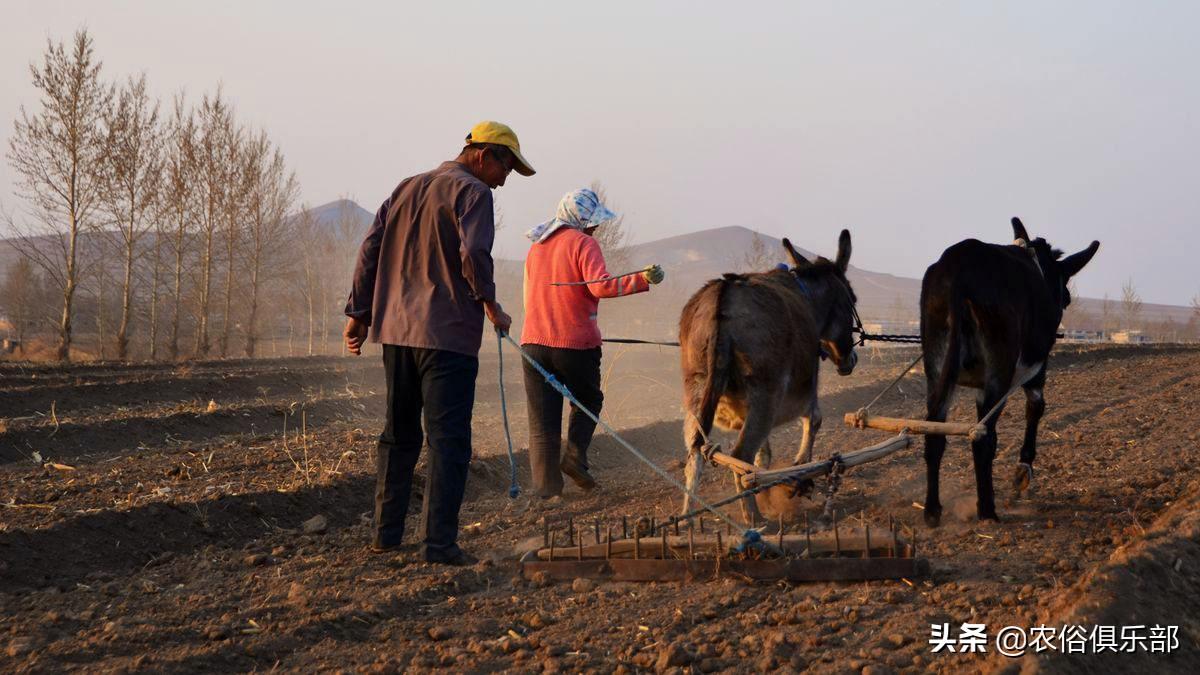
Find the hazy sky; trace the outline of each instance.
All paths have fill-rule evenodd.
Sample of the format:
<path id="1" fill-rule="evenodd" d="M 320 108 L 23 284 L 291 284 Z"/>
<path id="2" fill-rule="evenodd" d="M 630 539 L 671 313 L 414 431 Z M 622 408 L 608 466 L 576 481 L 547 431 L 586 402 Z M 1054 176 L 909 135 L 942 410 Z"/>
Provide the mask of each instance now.
<path id="1" fill-rule="evenodd" d="M 222 84 L 245 121 L 268 129 L 298 174 L 306 202 L 316 205 L 347 193 L 372 212 L 400 179 L 453 157 L 471 124 L 490 117 L 513 125 L 538 175 L 527 179 L 514 174 L 498 194 L 504 221 L 497 254 L 523 256 L 523 230 L 550 216 L 562 193 L 600 178 L 641 241 L 718 226 L 743 225 L 831 254 L 838 229 L 849 226 L 855 238 L 854 264 L 917 278 L 947 245 L 966 237 L 1008 241 L 1010 216 L 1020 215 L 1031 231 L 1072 252 L 1101 239 L 1100 254 L 1077 280 L 1084 295 L 1116 295 L 1130 276 L 1146 301 L 1186 304 L 1200 289 L 1200 128 L 1196 117 L 1200 96 L 1200 2 L 858 2 L 854 3 L 456 2 L 9 2 L 0 29 L 0 132 L 6 146 L 19 105 L 35 106 L 27 64 L 41 58 L 46 39 L 67 40 L 80 25 L 91 30 L 108 78 L 144 71 L 163 98 L 182 87 L 195 97 Z M 11 211 L 13 174 L 6 161 L 0 169 L 0 196 Z"/>

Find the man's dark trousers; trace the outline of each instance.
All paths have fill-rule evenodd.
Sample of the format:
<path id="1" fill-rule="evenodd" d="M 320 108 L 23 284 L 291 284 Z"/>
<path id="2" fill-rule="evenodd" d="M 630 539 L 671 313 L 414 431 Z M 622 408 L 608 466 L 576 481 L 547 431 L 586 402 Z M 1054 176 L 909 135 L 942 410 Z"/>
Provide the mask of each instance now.
<path id="1" fill-rule="evenodd" d="M 561 467 L 564 463 L 572 463 L 586 472 L 588 468 L 587 452 L 597 424 L 572 404 L 568 424 L 566 453 L 562 454 L 562 428 L 563 396 L 546 382 L 542 375 L 528 363 L 524 361 L 524 383 L 527 396 L 530 446 L 529 455 L 534 488 L 541 497 L 552 497 L 561 494 L 563 486 Z M 600 371 L 601 348 L 579 349 L 558 348 L 526 343 L 523 347 L 527 354 L 551 373 L 586 407 L 599 416 L 603 402 Z"/>
<path id="2" fill-rule="evenodd" d="M 427 474 L 420 531 L 424 559 L 432 561 L 448 561 L 460 553 L 457 543 L 459 509 L 463 500 L 471 455 L 471 422 L 476 378 L 479 366 L 477 357 L 449 351 L 390 345 L 383 345 L 383 357 L 387 390 L 387 422 L 378 444 L 375 501 L 375 547 L 389 547 L 401 544 L 411 493 L 414 471 L 426 434 L 430 450 L 427 460 Z"/>

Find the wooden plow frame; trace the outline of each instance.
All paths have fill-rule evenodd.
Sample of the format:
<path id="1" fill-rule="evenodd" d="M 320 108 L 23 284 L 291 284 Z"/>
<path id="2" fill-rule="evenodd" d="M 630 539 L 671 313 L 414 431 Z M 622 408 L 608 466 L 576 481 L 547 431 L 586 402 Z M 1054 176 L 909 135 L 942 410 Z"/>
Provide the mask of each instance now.
<path id="1" fill-rule="evenodd" d="M 764 469 L 721 452 L 718 444 L 707 456 L 714 465 L 727 467 L 738 474 L 743 487 L 750 488 L 782 480 L 801 481 L 833 472 L 838 464 L 842 468 L 848 468 L 874 461 L 911 446 L 913 439 L 906 429 L 894 437 L 874 445 L 844 454 L 836 454 L 827 459 L 776 469 Z"/>

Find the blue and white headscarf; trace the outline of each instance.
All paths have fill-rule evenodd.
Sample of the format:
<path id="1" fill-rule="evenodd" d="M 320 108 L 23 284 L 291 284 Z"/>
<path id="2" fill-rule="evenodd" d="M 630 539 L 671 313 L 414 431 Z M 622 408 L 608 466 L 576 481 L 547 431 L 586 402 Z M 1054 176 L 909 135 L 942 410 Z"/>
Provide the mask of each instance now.
<path id="1" fill-rule="evenodd" d="M 591 189 L 583 188 L 567 193 L 559 202 L 555 218 L 538 225 L 526 233 L 526 237 L 537 243 L 542 243 L 561 227 L 568 227 L 580 230 L 601 225 L 617 218 L 617 214 L 608 209 Z"/>

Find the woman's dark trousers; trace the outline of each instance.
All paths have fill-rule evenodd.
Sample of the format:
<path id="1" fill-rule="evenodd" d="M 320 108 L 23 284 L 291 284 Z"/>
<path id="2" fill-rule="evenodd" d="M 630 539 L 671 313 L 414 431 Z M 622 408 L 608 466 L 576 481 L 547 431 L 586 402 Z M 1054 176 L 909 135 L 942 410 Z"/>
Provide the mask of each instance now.
<path id="1" fill-rule="evenodd" d="M 541 497 L 551 497 L 561 494 L 563 486 L 562 471 L 587 476 L 589 481 L 587 452 L 597 424 L 572 404 L 568 423 L 566 452 L 562 452 L 563 397 L 528 362 L 524 362 L 524 381 L 528 404 L 529 432 L 529 455 L 534 488 Z M 569 349 L 526 344 L 524 350 L 569 389 L 582 405 L 599 416 L 603 401 L 600 372 L 601 348 Z"/>

